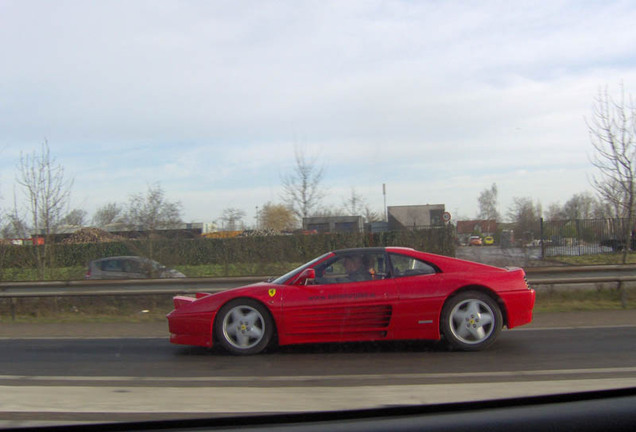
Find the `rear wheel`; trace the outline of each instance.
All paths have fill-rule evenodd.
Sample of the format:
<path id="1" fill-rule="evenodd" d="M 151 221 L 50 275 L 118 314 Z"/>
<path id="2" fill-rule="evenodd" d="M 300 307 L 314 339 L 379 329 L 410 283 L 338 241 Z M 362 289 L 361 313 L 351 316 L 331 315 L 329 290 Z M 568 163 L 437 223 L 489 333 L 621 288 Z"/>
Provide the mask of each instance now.
<path id="1" fill-rule="evenodd" d="M 222 347 L 233 354 L 247 355 L 260 353 L 270 344 L 274 331 L 273 320 L 268 311 L 261 303 L 250 299 L 235 299 L 224 305 L 219 311 L 215 320 L 214 329 L 216 338 Z"/>
<path id="2" fill-rule="evenodd" d="M 489 296 L 477 291 L 467 291 L 450 298 L 445 305 L 442 312 L 441 331 L 451 347 L 467 351 L 475 351 L 483 349 L 491 345 L 497 338 L 501 330 L 503 320 L 501 310 L 496 301 Z"/>

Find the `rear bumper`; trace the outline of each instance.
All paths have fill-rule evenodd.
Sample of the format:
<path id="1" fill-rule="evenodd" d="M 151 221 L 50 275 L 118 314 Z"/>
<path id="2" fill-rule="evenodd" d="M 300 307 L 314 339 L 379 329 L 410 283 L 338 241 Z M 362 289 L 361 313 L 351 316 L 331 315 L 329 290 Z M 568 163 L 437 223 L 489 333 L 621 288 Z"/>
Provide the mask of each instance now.
<path id="1" fill-rule="evenodd" d="M 193 346 L 212 347 L 212 338 L 208 336 L 204 335 L 178 334 L 172 333 L 170 335 L 170 342 L 173 344 L 186 345 Z"/>
<path id="2" fill-rule="evenodd" d="M 214 316 L 210 313 L 204 313 L 188 314 L 176 310 L 167 315 L 170 334 L 170 342 L 175 344 L 201 346 L 204 347 L 212 347 L 213 341 L 212 333 L 213 321 Z"/>

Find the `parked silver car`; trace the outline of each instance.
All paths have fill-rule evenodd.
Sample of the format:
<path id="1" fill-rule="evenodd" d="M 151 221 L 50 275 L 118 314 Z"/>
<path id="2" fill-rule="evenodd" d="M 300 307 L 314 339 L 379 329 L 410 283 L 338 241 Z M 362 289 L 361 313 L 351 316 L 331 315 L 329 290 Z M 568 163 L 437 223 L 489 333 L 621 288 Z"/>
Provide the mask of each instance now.
<path id="1" fill-rule="evenodd" d="M 91 261 L 85 276 L 86 279 L 129 279 L 152 278 L 181 278 L 186 276 L 184 274 L 176 270 L 168 268 L 157 262 L 144 257 L 132 256 L 114 256 Z"/>

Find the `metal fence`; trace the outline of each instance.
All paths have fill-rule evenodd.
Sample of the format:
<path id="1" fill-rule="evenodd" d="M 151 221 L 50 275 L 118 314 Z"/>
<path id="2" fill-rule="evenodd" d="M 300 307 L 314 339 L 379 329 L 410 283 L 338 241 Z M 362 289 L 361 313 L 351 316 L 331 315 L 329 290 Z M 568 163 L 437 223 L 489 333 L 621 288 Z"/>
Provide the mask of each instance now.
<path id="1" fill-rule="evenodd" d="M 625 233 L 631 232 L 626 219 L 586 219 L 545 221 L 541 219 L 539 223 L 539 233 L 532 233 L 530 242 L 525 245 L 540 248 L 542 257 L 573 255 L 582 255 L 617 252 L 627 247 L 631 249 L 635 247 L 633 236 L 630 244 L 624 244 Z"/>

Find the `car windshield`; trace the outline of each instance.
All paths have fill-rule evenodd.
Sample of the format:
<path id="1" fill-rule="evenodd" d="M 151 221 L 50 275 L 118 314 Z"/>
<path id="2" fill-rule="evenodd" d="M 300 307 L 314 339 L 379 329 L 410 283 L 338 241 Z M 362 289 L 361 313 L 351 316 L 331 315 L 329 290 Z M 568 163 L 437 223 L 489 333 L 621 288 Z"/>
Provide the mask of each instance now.
<path id="1" fill-rule="evenodd" d="M 318 413 L 487 401 L 636 387 L 636 1 L 296 0 L 0 0 L 0 428 L 213 418 L 247 419 L 261 415 Z"/>
<path id="2" fill-rule="evenodd" d="M 287 273 L 271 281 L 271 283 L 276 284 L 284 284 L 290 280 L 293 277 L 302 272 L 305 268 L 312 267 L 315 263 L 319 262 L 329 255 L 331 254 L 329 253 L 322 255 L 307 263 L 294 269 Z"/>

